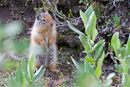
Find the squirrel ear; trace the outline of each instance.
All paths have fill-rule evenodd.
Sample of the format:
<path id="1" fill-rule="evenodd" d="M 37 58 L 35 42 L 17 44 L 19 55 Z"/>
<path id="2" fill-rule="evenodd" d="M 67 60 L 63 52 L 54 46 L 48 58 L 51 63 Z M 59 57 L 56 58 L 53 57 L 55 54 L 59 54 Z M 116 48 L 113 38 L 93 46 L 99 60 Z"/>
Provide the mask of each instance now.
<path id="1" fill-rule="evenodd" d="M 36 16 L 37 20 L 41 19 L 40 18 L 40 15 L 38 13 Z"/>

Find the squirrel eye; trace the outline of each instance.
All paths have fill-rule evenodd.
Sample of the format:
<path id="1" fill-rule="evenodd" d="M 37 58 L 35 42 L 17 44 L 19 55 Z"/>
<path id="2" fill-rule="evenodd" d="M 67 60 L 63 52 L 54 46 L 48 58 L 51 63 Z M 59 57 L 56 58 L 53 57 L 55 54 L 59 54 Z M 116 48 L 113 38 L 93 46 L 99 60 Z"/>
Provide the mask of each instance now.
<path id="1" fill-rule="evenodd" d="M 45 23 L 46 22 L 45 18 L 42 18 L 42 22 Z"/>

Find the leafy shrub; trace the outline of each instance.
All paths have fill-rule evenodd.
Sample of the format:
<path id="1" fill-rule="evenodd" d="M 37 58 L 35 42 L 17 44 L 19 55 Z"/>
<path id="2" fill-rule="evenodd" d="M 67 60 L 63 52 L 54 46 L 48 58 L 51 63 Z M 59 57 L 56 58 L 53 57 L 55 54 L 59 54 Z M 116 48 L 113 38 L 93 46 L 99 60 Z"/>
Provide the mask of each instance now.
<path id="1" fill-rule="evenodd" d="M 1 53 L 6 52 L 4 53 L 13 52 L 19 54 L 21 54 L 27 52 L 27 51 L 29 47 L 29 40 L 25 38 L 27 37 L 20 37 L 19 41 L 18 38 L 18 34 L 21 34 L 24 30 L 23 26 L 20 22 L 16 21 L 9 23 L 5 25 L 0 24 L 0 51 Z"/>
<path id="2" fill-rule="evenodd" d="M 36 82 L 37 81 L 42 77 L 45 71 L 45 69 L 42 69 L 42 65 L 36 73 L 34 73 L 35 69 L 35 60 L 33 55 L 27 64 L 26 62 L 23 58 L 22 61 L 22 65 L 21 63 L 22 69 L 21 71 L 20 67 L 17 68 L 15 76 L 9 76 L 8 87 L 40 87 L 40 86 L 38 83 L 37 85 L 35 84 Z"/>
<path id="3" fill-rule="evenodd" d="M 129 87 L 130 83 L 130 75 L 129 77 L 130 73 L 129 74 L 130 66 L 130 62 L 129 64 L 130 58 L 130 35 L 127 42 L 128 43 L 122 46 L 122 44 L 119 38 L 119 33 L 117 32 L 113 34 L 115 35 L 112 36 L 111 42 L 111 45 L 110 45 L 113 50 L 115 53 L 116 57 L 115 57 L 118 61 L 119 59 L 120 65 L 119 64 L 115 64 L 115 66 L 118 72 L 121 72 L 123 76 L 122 80 L 123 82 L 124 87 Z"/>
<path id="4" fill-rule="evenodd" d="M 120 24 L 120 20 L 117 14 L 115 14 L 113 18 L 116 26 L 117 28 L 118 31 L 121 27 Z"/>
<path id="5" fill-rule="evenodd" d="M 103 85 L 105 86 L 103 87 L 108 87 L 112 82 L 111 78 L 115 75 L 113 73 L 112 75 L 108 80 L 107 79 L 105 83 L 102 83 L 99 78 L 100 78 L 100 77 L 102 73 L 102 64 L 105 57 L 106 56 L 107 56 L 103 50 L 105 44 L 104 40 L 98 41 L 100 42 L 95 43 L 95 40 L 98 34 L 98 32 L 96 28 L 96 23 L 97 17 L 96 19 L 95 12 L 93 10 L 92 4 L 85 12 L 85 13 L 80 10 L 80 16 L 83 22 L 85 27 L 85 31 L 86 35 L 74 27 L 72 25 L 68 20 L 68 23 L 69 27 L 74 31 L 79 34 L 79 38 L 83 45 L 85 49 L 85 51 L 87 55 L 84 60 L 84 64 L 82 65 L 81 65 L 76 61 L 72 58 L 72 60 L 78 70 L 78 80 L 80 87 L 99 87 Z"/>

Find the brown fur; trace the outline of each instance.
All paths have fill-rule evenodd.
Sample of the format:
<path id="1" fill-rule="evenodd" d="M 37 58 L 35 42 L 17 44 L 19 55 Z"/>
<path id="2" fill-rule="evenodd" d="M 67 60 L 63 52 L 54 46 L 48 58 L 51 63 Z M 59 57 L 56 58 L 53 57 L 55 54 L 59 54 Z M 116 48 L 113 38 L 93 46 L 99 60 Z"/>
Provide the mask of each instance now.
<path id="1" fill-rule="evenodd" d="M 33 37 L 33 41 L 37 44 L 41 44 L 42 45 L 47 49 L 54 43 L 56 42 L 57 33 L 55 29 L 55 25 L 56 26 L 52 18 L 49 14 L 46 14 L 42 15 L 41 13 L 41 17 L 45 18 L 46 22 L 47 23 L 43 23 L 43 27 L 38 28 L 37 26 L 36 31 L 39 35 L 40 34 L 39 36 L 35 36 Z M 50 70 L 55 71 L 56 71 L 56 61 L 54 64 L 50 64 L 48 65 L 50 69 Z M 36 64 L 35 68 L 37 69 L 41 66 L 40 61 L 41 60 L 36 59 L 35 64 Z M 45 37 L 48 37 L 48 44 L 46 44 L 45 39 Z M 45 61 L 46 60 L 43 60 L 43 64 Z M 53 24 L 53 26 L 50 25 Z"/>
<path id="2" fill-rule="evenodd" d="M 36 43 L 37 43 L 41 44 L 45 46 L 45 42 L 43 38 L 41 39 L 37 38 L 39 37 L 34 37 L 35 44 Z"/>
<path id="3" fill-rule="evenodd" d="M 44 37 L 49 37 L 49 41 L 47 42 L 49 42 L 47 46 L 49 47 L 52 43 L 56 41 L 57 34 L 55 33 L 56 34 L 51 34 L 53 33 L 53 29 L 48 29 L 46 25 L 43 27 L 45 29 L 39 29 L 38 33 L 39 31 L 40 33 L 43 38 L 41 39 L 39 39 L 42 45 L 45 46 L 44 42 L 45 44 Z M 55 25 L 54 24 L 54 26 L 55 26 Z M 43 42 L 43 43 L 42 44 L 42 42 Z"/>

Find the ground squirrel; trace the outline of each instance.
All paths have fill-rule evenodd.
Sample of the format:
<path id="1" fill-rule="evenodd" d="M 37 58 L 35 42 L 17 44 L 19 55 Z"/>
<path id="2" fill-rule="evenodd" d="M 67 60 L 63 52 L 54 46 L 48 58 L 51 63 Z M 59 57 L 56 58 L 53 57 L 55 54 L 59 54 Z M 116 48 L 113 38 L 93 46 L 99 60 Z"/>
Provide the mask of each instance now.
<path id="1" fill-rule="evenodd" d="M 57 35 L 55 22 L 53 20 L 51 16 L 48 12 L 42 12 L 36 15 L 36 17 L 35 22 L 32 29 L 31 34 L 31 39 L 30 50 L 29 59 L 32 55 L 33 53 L 35 57 L 35 65 L 36 69 L 40 67 L 42 64 L 44 67 L 48 67 L 51 69 L 49 70 L 56 71 L 57 54 L 56 41 L 56 37 Z"/>

